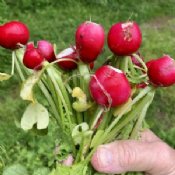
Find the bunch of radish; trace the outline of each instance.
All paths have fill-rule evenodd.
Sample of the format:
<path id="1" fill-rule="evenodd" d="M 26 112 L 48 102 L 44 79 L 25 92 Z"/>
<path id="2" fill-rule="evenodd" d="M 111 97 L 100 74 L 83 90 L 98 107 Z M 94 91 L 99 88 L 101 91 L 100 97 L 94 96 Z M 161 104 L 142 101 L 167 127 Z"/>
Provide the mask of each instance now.
<path id="1" fill-rule="evenodd" d="M 16 71 L 23 84 L 21 90 L 20 95 L 23 100 L 29 101 L 29 105 L 21 119 L 21 128 L 25 130 L 33 130 L 35 123 L 38 130 L 44 130 L 48 127 L 50 116 L 54 119 L 49 122 L 60 127 L 66 138 L 61 140 L 60 145 L 67 143 L 71 149 L 67 152 L 62 161 L 55 165 L 56 169 L 52 171 L 52 175 L 56 175 L 60 172 L 74 172 L 79 171 L 79 175 L 96 174 L 95 170 L 90 165 L 90 160 L 94 152 L 99 145 L 110 142 L 116 139 L 139 139 L 140 132 L 144 127 L 146 112 L 152 101 L 154 96 L 155 90 L 160 87 L 166 87 L 175 84 L 175 60 L 168 55 L 163 55 L 162 57 L 145 62 L 145 58 L 141 54 L 139 50 L 142 42 L 142 33 L 137 23 L 132 21 L 124 22 L 118 22 L 111 27 L 106 37 L 105 36 L 104 28 L 99 24 L 89 21 L 84 22 L 78 26 L 75 32 L 75 44 L 64 49 L 60 48 L 46 40 L 39 40 L 35 46 L 34 42 L 29 41 L 29 30 L 27 26 L 19 21 L 12 21 L 0 26 L 0 46 L 12 50 L 12 74 L 0 73 L 0 81 L 10 78 Z M 98 57 L 102 56 L 106 39 L 107 37 L 107 43 L 112 55 L 105 59 L 103 65 L 95 64 Z M 37 86 L 41 92 L 42 98 L 48 103 L 43 102 L 34 90 Z"/>

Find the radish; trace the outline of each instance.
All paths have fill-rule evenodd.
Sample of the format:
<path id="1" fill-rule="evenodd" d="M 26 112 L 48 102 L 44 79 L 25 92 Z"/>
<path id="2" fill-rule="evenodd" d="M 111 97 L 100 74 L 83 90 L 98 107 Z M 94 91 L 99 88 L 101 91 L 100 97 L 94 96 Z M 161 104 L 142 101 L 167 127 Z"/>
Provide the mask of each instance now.
<path id="1" fill-rule="evenodd" d="M 147 87 L 149 85 L 147 83 L 143 82 L 136 85 L 137 90 L 138 89 L 143 89 Z"/>
<path id="2" fill-rule="evenodd" d="M 175 61 L 168 55 L 164 55 L 164 56 L 153 61 L 151 63 L 148 68 L 148 75 L 150 80 L 154 85 L 161 86 L 165 87 L 173 85 L 175 82 Z"/>
<path id="3" fill-rule="evenodd" d="M 41 52 L 44 58 L 49 62 L 51 62 L 55 60 L 55 55 L 53 47 L 53 45 L 49 42 L 45 40 L 42 40 L 38 41 L 37 45 L 37 49 Z"/>
<path id="4" fill-rule="evenodd" d="M 142 35 L 139 27 L 137 23 L 135 22 L 126 22 L 124 23 L 120 22 L 115 24 L 110 28 L 108 35 L 108 45 L 111 51 L 115 54 L 121 56 L 127 56 L 132 54 L 138 50 L 141 44 L 142 40 Z"/>
<path id="5" fill-rule="evenodd" d="M 139 67 L 142 67 L 142 65 L 134 55 L 131 55 L 131 59 L 133 63 L 134 64 Z M 143 60 L 144 60 L 144 59 L 138 51 L 137 55 Z"/>
<path id="6" fill-rule="evenodd" d="M 17 21 L 13 21 L 9 22 L 4 24 L 5 25 L 0 26 L 0 46 L 1 46 L 7 49 L 15 49 L 19 47 L 18 44 L 23 44 L 24 46 L 27 42 L 29 38 L 29 31 L 26 25 L 21 22 Z"/>
<path id="7" fill-rule="evenodd" d="M 42 67 L 42 63 L 44 62 L 44 58 L 43 56 L 37 48 L 35 48 L 33 43 L 29 43 L 26 48 L 26 50 L 24 54 L 23 61 L 23 63 L 27 68 L 32 69 L 40 70 Z"/>
<path id="8" fill-rule="evenodd" d="M 65 166 L 71 166 L 73 164 L 74 160 L 73 156 L 70 154 L 69 154 L 65 160 L 63 160 L 62 164 Z"/>
<path id="9" fill-rule="evenodd" d="M 106 107 L 114 107 L 122 104 L 126 102 L 129 98 L 131 94 L 131 88 L 129 83 L 124 73 L 120 70 L 108 65 L 107 65 L 100 67 L 91 78 L 89 86 L 91 94 L 94 100 L 99 104 Z"/>
<path id="10" fill-rule="evenodd" d="M 147 62 L 146 63 L 147 68 L 149 68 L 151 64 L 156 60 L 153 59 Z"/>
<path id="11" fill-rule="evenodd" d="M 94 67 L 94 62 L 91 62 L 89 65 L 90 69 L 92 70 Z"/>
<path id="12" fill-rule="evenodd" d="M 94 61 L 102 51 L 104 44 L 105 37 L 104 30 L 102 26 L 96 23 L 88 21 L 87 21 L 83 23 L 77 28 L 75 39 L 76 41 L 77 52 L 78 50 L 79 58 L 85 63 L 90 63 Z"/>
<path id="13" fill-rule="evenodd" d="M 59 53 L 56 57 L 58 60 L 61 60 L 63 57 L 64 59 L 65 60 L 58 62 L 59 67 L 63 69 L 64 70 L 72 70 L 77 68 L 77 64 L 73 61 L 76 61 L 77 63 L 78 59 L 78 55 L 76 51 L 76 47 L 74 46 L 69 48 L 68 48 Z M 70 59 L 66 61 L 65 59 Z M 72 60 L 72 61 L 70 60 L 71 58 Z"/>

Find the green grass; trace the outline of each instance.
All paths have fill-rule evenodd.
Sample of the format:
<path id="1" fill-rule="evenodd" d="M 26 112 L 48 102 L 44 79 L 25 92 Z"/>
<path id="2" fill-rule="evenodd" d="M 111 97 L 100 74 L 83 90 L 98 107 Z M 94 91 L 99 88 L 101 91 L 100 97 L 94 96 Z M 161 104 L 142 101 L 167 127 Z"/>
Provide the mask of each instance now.
<path id="1" fill-rule="evenodd" d="M 73 1 L 69 0 L 36 0 L 4 0 L 0 2 L 0 23 L 11 20 L 20 20 L 27 24 L 31 32 L 30 40 L 36 42 L 37 40 L 44 39 L 48 40 L 57 44 L 59 51 L 68 46 L 74 43 L 74 34 L 77 26 L 82 22 L 90 19 L 103 25 L 106 33 L 107 33 L 111 25 L 117 21 L 136 20 L 141 26 L 143 33 L 143 43 L 141 48 L 141 52 L 146 60 L 159 57 L 163 54 L 169 54 L 173 57 L 175 57 L 174 47 L 175 39 L 175 33 L 174 29 L 175 19 L 175 13 L 174 0 L 153 0 L 155 1 L 147 0 L 94 0 L 77 0 Z M 43 153 L 48 149 L 46 144 L 48 137 L 36 137 L 29 133 L 25 133 L 15 125 L 14 120 L 15 118 L 17 125 L 25 106 L 19 97 L 19 85 L 16 78 L 14 76 L 10 81 L 0 83 L 0 146 L 3 145 L 8 151 L 9 159 L 4 158 L 6 162 L 4 163 L 20 162 L 24 163 L 31 170 L 37 167 L 47 166 L 45 158 L 51 156 L 48 152 L 47 156 Z M 175 142 L 173 138 L 175 137 L 175 129 L 173 125 L 175 122 L 174 106 L 175 102 L 175 87 L 171 87 L 171 88 L 159 89 L 156 94 L 154 101 L 147 115 L 149 123 L 155 132 L 173 146 L 175 146 Z M 10 51 L 0 48 L 0 72 L 9 72 L 10 68 L 11 58 Z M 105 52 L 99 59 L 100 61 L 104 60 L 106 56 L 110 54 L 109 49 L 105 46 Z M 54 141 L 50 139 L 49 150 L 53 150 Z"/>

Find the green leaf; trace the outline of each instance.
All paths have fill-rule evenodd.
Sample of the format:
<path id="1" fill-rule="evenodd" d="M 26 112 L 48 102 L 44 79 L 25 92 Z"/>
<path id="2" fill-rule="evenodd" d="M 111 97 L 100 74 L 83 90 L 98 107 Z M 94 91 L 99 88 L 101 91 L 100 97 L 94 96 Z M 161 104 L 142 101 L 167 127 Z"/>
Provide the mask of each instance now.
<path id="1" fill-rule="evenodd" d="M 78 112 L 83 112 L 90 108 L 92 105 L 90 102 L 87 102 L 87 97 L 86 95 L 81 88 L 77 87 L 75 87 L 72 92 L 72 97 L 77 98 L 77 99 L 72 105 L 72 106 L 74 109 L 75 110 Z"/>
<path id="2" fill-rule="evenodd" d="M 45 167 L 40 167 L 42 168 L 38 168 L 38 169 L 34 171 L 33 175 L 48 175 L 50 171 L 49 170 L 49 169 Z"/>
<path id="3" fill-rule="evenodd" d="M 128 112 L 132 109 L 132 100 L 130 97 L 127 102 L 115 108 L 113 114 L 114 116 L 121 115 L 122 115 Z"/>
<path id="4" fill-rule="evenodd" d="M 18 58 L 21 63 L 23 63 L 23 59 L 25 51 L 25 48 L 21 48 L 16 50 L 15 50 L 17 58 Z"/>
<path id="5" fill-rule="evenodd" d="M 85 133 L 88 132 L 89 128 L 89 125 L 88 124 L 84 122 L 85 123 L 82 123 L 76 126 L 75 127 L 72 132 L 72 135 L 74 142 L 76 145 L 81 144 L 82 139 Z"/>
<path id="6" fill-rule="evenodd" d="M 0 73 L 0 81 L 3 81 L 8 80 L 11 76 L 11 75 L 4 73 Z"/>
<path id="7" fill-rule="evenodd" d="M 40 104 L 38 103 L 31 103 L 27 108 L 22 117 L 21 121 L 21 125 L 22 129 L 27 130 L 32 129 L 33 125 L 35 124 L 37 125 L 37 129 L 44 129 L 48 127 L 49 121 L 49 114 L 46 108 Z"/>
<path id="8" fill-rule="evenodd" d="M 10 166 L 5 169 L 3 173 L 3 175 L 28 175 L 27 169 L 23 166 L 19 164 L 15 164 L 15 165 Z"/>
<path id="9" fill-rule="evenodd" d="M 28 100 L 34 102 L 35 100 L 34 101 L 33 89 L 36 84 L 40 79 L 41 76 L 43 72 L 41 69 L 41 71 L 37 71 L 32 74 L 27 80 L 25 80 L 22 86 L 22 88 L 20 94 L 21 98 L 24 100 Z"/>
<path id="10" fill-rule="evenodd" d="M 82 162 L 78 164 L 76 164 L 70 167 L 58 164 L 55 170 L 54 170 L 48 175 L 87 175 L 88 171 L 90 171 L 92 170 L 87 168 L 89 167 L 83 162 Z"/>

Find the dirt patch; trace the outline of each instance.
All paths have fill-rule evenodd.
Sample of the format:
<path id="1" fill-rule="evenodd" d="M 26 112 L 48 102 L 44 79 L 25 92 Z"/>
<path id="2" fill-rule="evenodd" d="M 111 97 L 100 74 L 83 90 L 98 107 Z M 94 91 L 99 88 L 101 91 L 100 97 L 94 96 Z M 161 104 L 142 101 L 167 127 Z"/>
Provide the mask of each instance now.
<path id="1" fill-rule="evenodd" d="M 160 16 L 162 17 L 158 17 L 149 21 L 149 22 L 144 24 L 143 27 L 151 27 L 157 29 L 158 29 L 162 28 L 166 26 L 175 27 L 175 23 L 174 25 L 175 18 L 174 17 L 166 16 Z"/>

